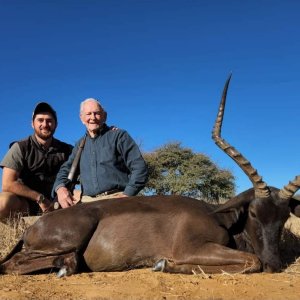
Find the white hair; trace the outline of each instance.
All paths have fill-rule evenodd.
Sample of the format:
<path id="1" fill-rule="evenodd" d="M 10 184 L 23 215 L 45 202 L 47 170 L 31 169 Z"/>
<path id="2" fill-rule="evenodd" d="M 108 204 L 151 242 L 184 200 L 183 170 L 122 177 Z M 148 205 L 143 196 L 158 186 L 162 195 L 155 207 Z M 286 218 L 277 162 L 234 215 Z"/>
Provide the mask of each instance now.
<path id="1" fill-rule="evenodd" d="M 105 111 L 101 104 L 97 99 L 93 98 L 88 98 L 84 100 L 83 100 L 80 105 L 80 114 L 82 114 L 83 110 L 83 106 L 84 106 L 86 102 L 94 102 L 98 104 L 101 110 Z"/>

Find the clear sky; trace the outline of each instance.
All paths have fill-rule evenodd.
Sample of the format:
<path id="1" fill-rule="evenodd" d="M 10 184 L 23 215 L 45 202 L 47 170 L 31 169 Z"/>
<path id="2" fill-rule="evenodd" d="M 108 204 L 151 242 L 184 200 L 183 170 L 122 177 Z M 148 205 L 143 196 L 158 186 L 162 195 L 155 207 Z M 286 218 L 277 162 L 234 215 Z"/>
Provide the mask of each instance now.
<path id="1" fill-rule="evenodd" d="M 87 97 L 98 98 L 108 112 L 108 123 L 127 130 L 144 151 L 151 151 L 169 142 L 178 141 L 197 152 L 206 154 L 221 167 L 230 169 L 236 178 L 237 193 L 252 186 L 249 179 L 212 141 L 211 132 L 224 83 L 229 73 L 233 73 L 222 132 L 225 139 L 246 156 L 268 184 L 280 188 L 300 172 L 299 140 L 300 76 L 300 0 L 254 0 L 250 1 L 230 0 L 191 1 L 187 0 L 34 0 L 0 0 L 0 96 L 1 100 L 0 145 L 0 158 L 4 156 L 11 141 L 23 138 L 32 133 L 31 118 L 33 107 L 41 100 L 48 102 L 57 110 L 59 121 L 56 137 L 73 144 L 84 134 L 84 128 L 79 119 L 79 103 Z"/>

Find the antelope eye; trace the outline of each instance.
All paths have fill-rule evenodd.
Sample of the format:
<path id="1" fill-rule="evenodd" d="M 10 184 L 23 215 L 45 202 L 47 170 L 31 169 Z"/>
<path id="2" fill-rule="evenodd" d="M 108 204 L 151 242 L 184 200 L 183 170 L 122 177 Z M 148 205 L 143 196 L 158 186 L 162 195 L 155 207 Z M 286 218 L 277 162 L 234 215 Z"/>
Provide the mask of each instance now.
<path id="1" fill-rule="evenodd" d="M 254 211 L 252 210 L 250 210 L 249 213 L 250 217 L 255 218 L 256 218 L 256 215 Z"/>

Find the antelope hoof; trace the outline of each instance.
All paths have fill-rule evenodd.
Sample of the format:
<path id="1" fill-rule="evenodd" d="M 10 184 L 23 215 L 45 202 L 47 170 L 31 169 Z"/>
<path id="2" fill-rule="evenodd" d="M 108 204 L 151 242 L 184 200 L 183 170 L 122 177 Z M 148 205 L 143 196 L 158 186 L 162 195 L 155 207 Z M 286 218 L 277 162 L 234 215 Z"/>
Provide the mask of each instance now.
<path id="1" fill-rule="evenodd" d="M 166 266 L 167 262 L 167 260 L 165 259 L 159 259 L 161 260 L 157 261 L 152 269 L 152 271 L 156 271 L 155 272 L 159 271 L 163 272 Z"/>
<path id="2" fill-rule="evenodd" d="M 57 276 L 59 278 L 66 276 L 67 276 L 67 268 L 65 267 L 63 267 L 58 271 Z"/>

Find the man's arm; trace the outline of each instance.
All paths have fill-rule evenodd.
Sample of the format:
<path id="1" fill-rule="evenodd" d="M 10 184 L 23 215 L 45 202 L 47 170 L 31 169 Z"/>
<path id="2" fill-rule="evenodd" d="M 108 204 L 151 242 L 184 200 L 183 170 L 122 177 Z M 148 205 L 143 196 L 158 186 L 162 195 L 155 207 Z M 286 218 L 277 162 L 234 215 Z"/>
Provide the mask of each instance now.
<path id="1" fill-rule="evenodd" d="M 40 198 L 40 193 L 34 190 L 23 184 L 23 183 L 20 179 L 20 173 L 24 166 L 24 159 L 18 143 L 13 143 L 10 148 L 1 162 L 1 167 L 3 168 L 2 185 L 2 190 L 5 192 L 10 192 L 22 197 L 25 197 L 33 201 L 38 201 Z M 47 198 L 45 201 L 39 204 L 42 210 L 45 211 L 50 207 L 51 203 Z"/>
<path id="2" fill-rule="evenodd" d="M 146 164 L 136 143 L 126 131 L 124 131 L 120 138 L 118 145 L 118 149 L 122 156 L 126 165 L 130 172 L 129 181 L 124 190 L 124 194 L 128 196 L 133 196 L 137 194 L 142 189 L 143 189 L 148 179 L 148 169 Z"/>
<path id="3" fill-rule="evenodd" d="M 31 189 L 20 181 L 19 178 L 20 173 L 14 170 L 7 167 L 3 167 L 2 184 L 2 191 L 5 192 L 10 192 L 15 194 L 19 196 L 25 197 L 32 200 L 37 202 L 40 198 L 40 193 L 36 191 Z M 44 202 L 39 204 L 42 210 L 44 211 L 48 209 L 50 207 L 51 203 L 48 199 L 45 199 Z"/>

